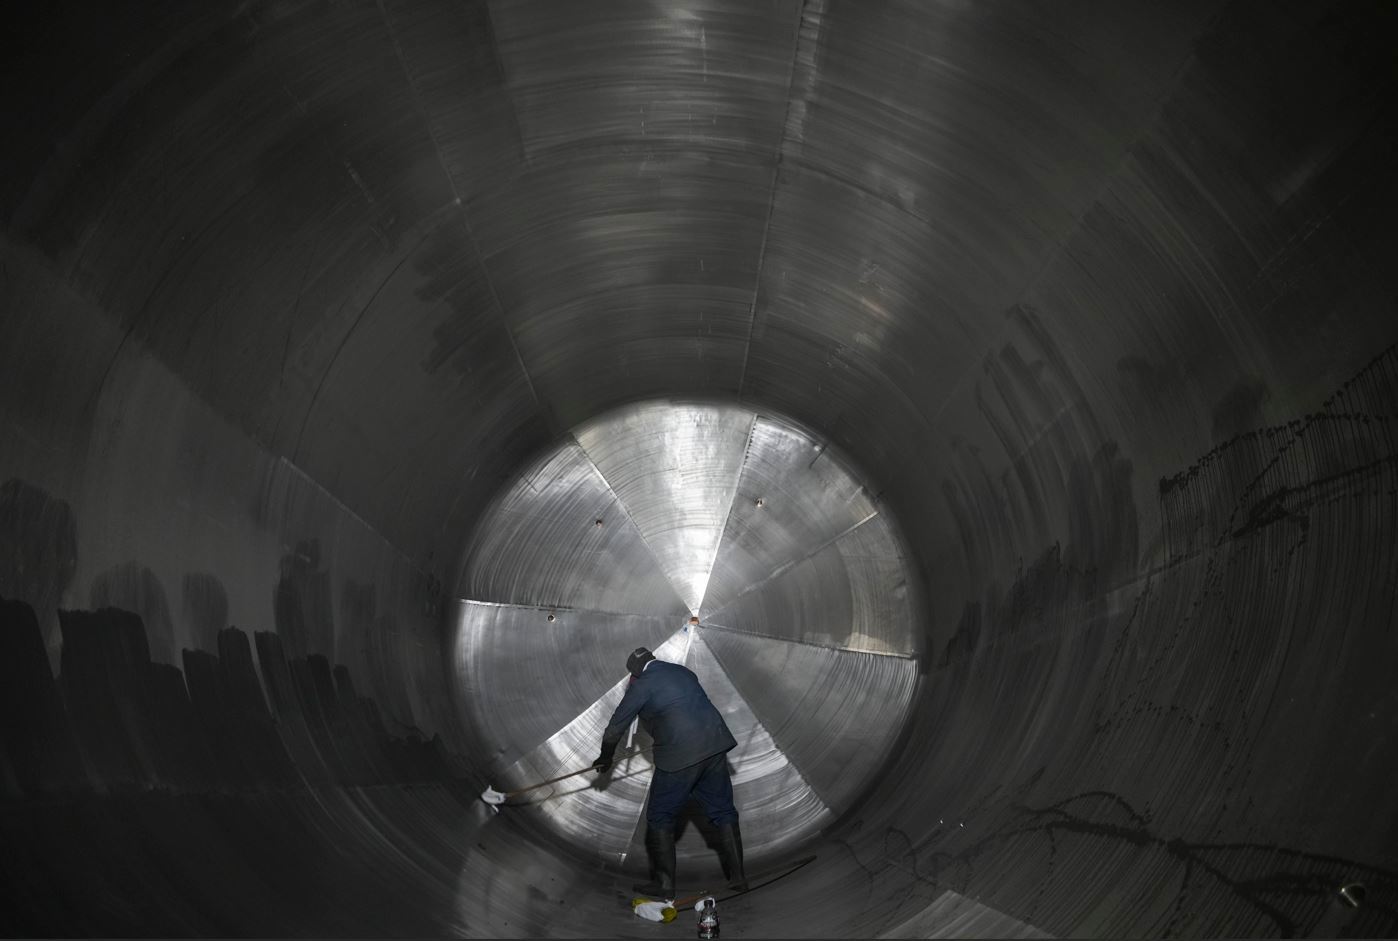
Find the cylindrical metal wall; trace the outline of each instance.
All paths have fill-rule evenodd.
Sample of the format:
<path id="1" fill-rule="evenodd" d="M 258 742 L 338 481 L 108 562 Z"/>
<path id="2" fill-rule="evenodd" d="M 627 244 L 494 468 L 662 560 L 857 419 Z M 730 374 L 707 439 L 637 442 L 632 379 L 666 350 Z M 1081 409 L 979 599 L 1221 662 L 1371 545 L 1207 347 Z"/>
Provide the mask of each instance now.
<path id="1" fill-rule="evenodd" d="M 366 0 L 160 3 L 48 7 L 15 32 L 0 93 L 0 533 L 3 903 L 13 935 L 654 935 L 628 909 L 648 767 L 635 756 L 599 787 L 587 776 L 495 813 L 474 798 L 486 785 L 518 786 L 589 761 L 632 648 L 643 642 L 695 669 L 741 739 L 732 759 L 754 873 L 816 860 L 722 911 L 726 936 L 1133 935 L 1391 935 L 1398 932 L 1395 457 L 1395 13 L 1384 3 L 935 3 Z M 712 878 L 702 820 L 682 839 L 681 883 Z"/>

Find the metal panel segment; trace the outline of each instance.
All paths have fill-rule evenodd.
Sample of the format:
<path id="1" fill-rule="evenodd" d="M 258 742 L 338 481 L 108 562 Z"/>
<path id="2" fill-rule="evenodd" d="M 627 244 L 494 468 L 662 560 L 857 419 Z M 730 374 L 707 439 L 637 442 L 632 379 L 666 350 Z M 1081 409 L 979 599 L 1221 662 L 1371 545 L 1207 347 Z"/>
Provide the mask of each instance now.
<path id="1" fill-rule="evenodd" d="M 704 643 L 783 754 L 837 815 L 851 805 L 884 761 L 902 729 L 918 685 L 916 660 L 772 641 L 768 638 L 739 634 L 708 623 L 703 632 Z"/>
<path id="2" fill-rule="evenodd" d="M 704 599 L 704 615 L 722 609 L 733 598 L 877 513 L 872 499 L 839 458 L 819 442 L 790 425 L 760 416 L 755 422 L 743 469 Z"/>
<path id="3" fill-rule="evenodd" d="M 505 184 L 473 192 L 469 208 L 509 325 L 539 391 L 567 427 L 621 402 L 688 389 L 694 395 L 732 396 L 738 388 L 763 229 L 786 102 L 790 38 L 800 7 L 792 1 L 758 5 L 735 0 L 694 5 L 628 0 L 606 6 L 526 1 L 491 4 L 490 19 L 521 145 L 524 159 Z"/>
<path id="4" fill-rule="evenodd" d="M 619 763 L 600 784 L 596 776 L 588 775 L 535 791 L 520 799 L 548 821 L 551 827 L 578 845 L 594 848 L 605 861 L 618 862 L 624 859 L 636 829 L 636 820 L 642 812 L 654 766 L 647 755 L 640 754 Z M 625 676 L 576 717 L 501 773 L 501 791 L 524 786 L 588 765 L 596 756 L 606 724 L 625 692 L 629 676 Z M 653 650 L 658 659 L 679 663 L 684 661 L 692 637 L 686 625 Z M 624 656 L 616 671 L 624 673 Z"/>
<path id="5" fill-rule="evenodd" d="M 523 359 L 539 393 L 563 427 L 571 427 L 621 403 L 654 396 L 732 397 L 739 377 L 758 234 L 756 222 L 731 224 L 761 211 L 769 170 L 755 163 L 721 163 L 692 152 L 622 156 L 612 149 L 597 153 L 582 152 L 535 169 L 472 205 L 472 220 L 488 250 L 486 265 Z"/>
<path id="6" fill-rule="evenodd" d="M 525 161 L 531 165 L 590 143 L 628 141 L 632 148 L 606 148 L 619 158 L 676 145 L 773 160 L 779 139 L 790 66 L 790 39 L 801 4 L 790 1 L 757 5 L 742 0 L 660 5 L 649 0 L 620 0 L 604 7 L 534 0 L 492 4 L 491 18 L 526 149 Z"/>
<path id="7" fill-rule="evenodd" d="M 742 595 L 709 617 L 736 630 L 822 646 L 884 654 L 908 655 L 915 652 L 917 640 L 913 627 L 905 563 L 892 530 L 882 517 L 875 517 Z"/>
<path id="8" fill-rule="evenodd" d="M 492 509 L 474 535 L 459 591 L 467 598 L 532 605 L 557 605 L 600 611 L 679 616 L 687 611 L 636 526 L 582 448 L 570 441 L 539 460 L 519 478 Z"/>
<path id="9" fill-rule="evenodd" d="M 592 704 L 623 674 L 626 655 L 637 646 L 662 644 L 674 632 L 676 619 L 617 615 L 585 611 L 498 605 L 464 600 L 458 605 L 455 662 L 464 707 L 479 736 L 488 745 L 492 771 L 506 768 Z"/>
<path id="10" fill-rule="evenodd" d="M 814 836 L 835 817 L 796 766 L 790 762 L 708 647 L 702 627 L 694 637 L 689 666 L 694 670 L 709 697 L 723 715 L 739 745 L 728 754 L 737 808 L 741 816 L 746 856 L 757 861 Z M 696 831 L 680 842 L 683 858 L 712 861 L 713 854 Z"/>
<path id="11" fill-rule="evenodd" d="M 752 413 L 740 408 L 672 402 L 636 404 L 578 428 L 574 436 L 624 505 L 689 609 L 698 612 L 732 500 L 753 419 Z"/>
<path id="12" fill-rule="evenodd" d="M 851 598 L 853 613 L 852 630 L 844 646 L 857 650 L 888 653 L 917 653 L 921 634 L 914 629 L 908 579 L 908 564 L 893 524 L 887 516 L 879 515 L 835 541 L 833 546 L 850 575 Z"/>
<path id="13" fill-rule="evenodd" d="M 521 598 L 563 598 L 651 614 L 660 595 L 687 614 L 673 587 L 701 606 L 711 565 L 719 570 L 736 628 L 760 633 L 726 643 L 740 681 L 735 682 L 695 631 L 671 635 L 677 620 L 557 608 L 556 617 L 579 622 L 571 633 L 547 625 L 545 608 L 473 604 L 463 641 L 477 662 L 461 664 L 468 699 L 493 725 L 482 732 L 499 750 L 494 768 L 506 777 L 501 787 L 541 780 L 589 759 L 624 686 L 612 683 L 631 648 L 670 636 L 660 657 L 690 664 L 741 742 L 730 756 L 750 853 L 771 853 L 815 834 L 864 787 L 902 721 L 911 666 L 911 611 L 891 597 L 905 578 L 895 535 L 845 463 L 795 426 L 736 407 L 657 400 L 601 415 L 532 466 L 495 504 L 477 532 L 462 580 L 469 590 Z M 543 823 L 571 842 L 601 850 L 611 863 L 644 860 L 644 811 L 651 765 L 639 757 L 600 790 L 576 785 L 537 796 Z M 691 872 L 714 871 L 715 858 L 702 824 L 685 832 L 679 852 Z M 794 758 L 763 722 L 795 723 L 792 702 L 813 710 L 809 730 L 782 730 Z M 841 711 L 828 701 L 843 682 L 857 684 L 853 705 Z M 785 681 L 810 676 L 823 686 L 815 701 Z M 786 672 L 781 681 L 762 687 L 763 668 Z M 572 661 L 584 664 L 588 685 L 578 689 Z M 831 651 L 836 646 L 870 651 L 869 655 Z M 832 769 L 832 748 L 845 759 Z"/>

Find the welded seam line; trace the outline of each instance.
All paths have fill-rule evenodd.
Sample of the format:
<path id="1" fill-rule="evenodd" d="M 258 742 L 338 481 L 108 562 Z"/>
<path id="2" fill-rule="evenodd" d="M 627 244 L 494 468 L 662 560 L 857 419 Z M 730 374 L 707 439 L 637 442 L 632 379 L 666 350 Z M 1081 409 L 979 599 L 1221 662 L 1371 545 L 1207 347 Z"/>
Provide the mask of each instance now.
<path id="1" fill-rule="evenodd" d="M 325 384 L 352 336 L 357 330 L 369 310 L 388 284 L 397 274 L 428 237 L 425 232 L 404 255 L 381 282 L 356 316 L 354 320 L 341 338 L 333 354 L 322 371 L 305 411 L 292 453 L 293 460 L 301 457 L 299 453 L 307 426 Z"/>
<path id="2" fill-rule="evenodd" d="M 456 181 L 448 166 L 440 144 L 432 118 L 428 112 L 420 91 L 407 64 L 405 55 L 384 0 L 376 1 L 419 116 L 432 143 L 434 152 L 458 207 L 470 247 L 484 279 L 502 327 L 530 393 L 551 435 L 557 434 L 550 409 L 545 408 L 523 358 L 497 290 L 472 226 Z"/>
<path id="3" fill-rule="evenodd" d="M 298 465 L 284 455 L 277 455 L 277 461 L 318 491 L 320 495 L 330 500 L 340 512 L 352 519 L 383 542 L 406 563 L 419 574 L 431 575 L 416 559 L 392 542 L 367 521 Z"/>
<path id="4" fill-rule="evenodd" d="M 765 258 L 774 211 L 782 160 L 788 137 L 787 130 L 791 114 L 798 63 L 800 58 L 801 36 L 806 19 L 806 12 L 809 0 L 803 0 L 795 24 L 786 93 L 786 101 L 779 138 L 775 151 L 766 214 L 758 252 L 755 281 L 749 314 L 749 323 L 742 365 L 737 390 L 741 402 L 747 373 L 756 321 L 756 310 L 765 262 Z"/>
<path id="5" fill-rule="evenodd" d="M 783 564 L 774 570 L 769 575 L 740 592 L 720 608 L 716 609 L 708 616 L 714 616 L 728 609 L 742 598 L 758 590 L 796 566 L 812 558 L 879 515 L 879 510 L 874 510 L 867 516 L 819 545 L 804 556 Z"/>
<path id="6" fill-rule="evenodd" d="M 796 764 L 780 746 L 776 739 L 749 703 L 742 691 L 732 679 L 723 663 L 702 638 L 698 640 L 712 660 L 723 679 L 733 691 L 754 722 L 754 728 L 749 737 L 748 744 L 758 731 L 766 736 L 786 767 L 790 769 L 819 805 L 821 812 L 834 816 L 834 812 L 823 796 L 811 783 Z"/>
<path id="7" fill-rule="evenodd" d="M 566 614 L 591 615 L 607 618 L 622 618 L 651 620 L 659 622 L 672 621 L 679 616 L 672 612 L 648 613 L 609 611 L 601 609 L 530 603 L 508 602 L 498 602 L 466 597 L 457 597 L 458 602 L 465 605 L 526 611 L 560 615 Z"/>
<path id="8" fill-rule="evenodd" d="M 647 538 L 644 532 L 634 518 L 619 493 L 607 479 L 600 467 L 587 449 L 573 434 L 568 435 L 580 449 L 632 526 L 651 555 L 657 567 L 676 596 L 682 608 L 693 614 L 697 613 L 689 608 L 683 593 L 675 583 L 671 573 Z"/>
<path id="9" fill-rule="evenodd" d="M 608 695 L 627 682 L 629 677 L 625 677 L 609 686 L 591 703 L 553 732 L 529 748 L 521 752 L 519 757 L 504 770 L 507 775 L 523 763 L 534 758 L 539 752 L 566 732 L 571 727 L 578 723 L 590 712 L 597 709 Z M 684 632 L 684 628 L 680 628 L 656 648 L 662 648 Z M 567 763 L 567 755 L 554 764 L 555 770 Z"/>
<path id="10" fill-rule="evenodd" d="M 705 642 L 705 648 L 728 683 L 737 693 L 743 704 L 786 762 L 821 804 L 826 811 L 833 813 L 831 801 L 814 786 L 798 764 L 779 742 L 776 736 L 753 707 L 716 650 Z"/>
<path id="11" fill-rule="evenodd" d="M 525 137 L 524 127 L 520 119 L 520 112 L 515 96 L 515 87 L 510 75 L 501 47 L 488 0 L 483 6 L 490 35 L 491 53 L 499 71 L 503 95 L 509 106 L 509 112 L 520 148 L 520 159 L 525 171 L 533 169 L 533 163 Z M 523 171 L 511 173 L 510 181 L 514 182 Z"/>
<path id="12" fill-rule="evenodd" d="M 758 417 L 754 412 L 743 447 L 743 457 L 738 467 L 727 509 L 719 529 L 712 556 L 706 569 L 704 589 L 698 600 L 697 610 L 702 611 L 713 569 L 724 543 L 727 527 L 741 490 L 741 485 L 751 452 Z"/>
<path id="13" fill-rule="evenodd" d="M 819 644 L 811 641 L 779 636 L 751 630 L 746 630 L 706 621 L 703 626 L 708 629 L 775 642 L 823 650 L 836 653 L 862 655 L 904 660 L 917 660 L 916 653 L 901 653 L 889 651 L 879 651 L 834 645 Z"/>
<path id="14" fill-rule="evenodd" d="M 604 516 L 614 509 L 627 519 L 631 526 L 631 531 L 647 550 L 655 563 L 656 572 L 672 591 L 674 587 L 667 574 L 617 494 L 601 474 L 596 464 L 574 436 L 570 436 L 572 448 L 597 475 L 611 501 L 611 506 L 602 512 Z M 558 510 L 541 510 L 537 508 L 506 508 L 502 506 L 498 511 L 500 519 L 511 522 L 518 522 L 530 527 L 542 524 L 550 531 L 555 524 L 577 519 L 576 510 L 570 507 Z M 676 611 L 608 611 L 592 608 L 578 608 L 571 605 L 527 602 L 505 602 L 502 604 L 519 604 L 526 607 L 537 606 L 558 610 L 593 611 L 604 614 L 668 617 L 678 616 Z M 463 561 L 463 570 L 473 562 L 479 547 L 474 541 Z M 536 485 L 537 473 L 527 481 L 531 495 L 536 497 L 544 491 Z M 677 598 L 678 610 L 688 610 L 682 598 Z M 559 447 L 560 452 L 568 447 L 566 443 Z M 517 525 L 516 531 L 524 528 Z"/>

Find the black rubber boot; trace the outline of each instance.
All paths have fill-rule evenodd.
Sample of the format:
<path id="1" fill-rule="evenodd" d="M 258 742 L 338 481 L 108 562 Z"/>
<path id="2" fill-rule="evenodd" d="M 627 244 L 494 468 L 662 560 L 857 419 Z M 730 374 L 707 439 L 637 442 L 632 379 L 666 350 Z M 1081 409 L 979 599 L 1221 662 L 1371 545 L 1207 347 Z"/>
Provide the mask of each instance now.
<path id="1" fill-rule="evenodd" d="M 648 828 L 645 841 L 652 872 L 652 881 L 632 886 L 637 893 L 653 899 L 671 900 L 674 896 L 676 861 L 675 836 L 673 831 Z"/>
<path id="2" fill-rule="evenodd" d="M 722 865 L 730 887 L 736 891 L 748 891 L 748 885 L 744 868 L 740 826 L 736 823 L 720 825 L 718 829 L 719 852 Z"/>

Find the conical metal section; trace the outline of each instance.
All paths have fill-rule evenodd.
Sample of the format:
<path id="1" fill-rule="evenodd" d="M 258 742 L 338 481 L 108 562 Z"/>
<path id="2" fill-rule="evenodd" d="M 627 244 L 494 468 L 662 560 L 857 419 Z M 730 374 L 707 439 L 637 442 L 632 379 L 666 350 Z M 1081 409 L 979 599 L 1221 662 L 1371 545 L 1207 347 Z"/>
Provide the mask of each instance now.
<path id="1" fill-rule="evenodd" d="M 727 756 L 749 857 L 775 856 L 819 832 L 855 801 L 886 758 L 916 684 L 913 612 L 907 597 L 906 563 L 897 534 L 839 459 L 798 429 L 742 408 L 660 402 L 623 408 L 585 426 L 515 483 L 484 519 L 465 565 L 463 584 L 498 597 L 586 600 L 589 606 L 499 605 L 476 599 L 463 606 L 457 665 L 468 718 L 493 751 L 491 786 L 507 791 L 585 767 L 595 758 L 605 724 L 625 691 L 623 662 L 640 644 L 692 669 L 740 742 Z M 521 797 L 530 804 L 515 811 L 608 864 L 643 869 L 646 801 L 654 770 L 648 755 L 621 760 L 599 790 L 591 773 Z M 678 845 L 682 879 L 710 881 L 719 870 L 708 820 L 690 823 Z M 704 611 L 700 626 L 678 625 L 697 607 Z M 634 742 L 650 745 L 645 729 L 636 729 Z"/>
<path id="2" fill-rule="evenodd" d="M 615 413 L 580 428 L 574 436 L 616 494 L 690 612 L 699 611 L 735 492 L 754 415 L 741 408 L 680 403 L 646 403 Z"/>
<path id="3" fill-rule="evenodd" d="M 825 547 L 751 588 L 709 618 L 735 630 L 821 646 L 874 653 L 907 656 L 916 652 L 907 582 L 907 566 L 894 535 L 883 518 L 875 516 Z"/>
<path id="4" fill-rule="evenodd" d="M 877 510 L 871 498 L 847 470 L 814 439 L 789 425 L 759 417 L 754 425 L 736 493 L 704 597 L 703 617 L 722 608 L 740 594 L 784 567 L 793 564 L 876 514 Z"/>
<path id="5" fill-rule="evenodd" d="M 615 687 L 630 651 L 641 645 L 655 647 L 675 633 L 676 619 L 618 615 L 598 612 L 539 608 L 466 601 L 460 603 L 455 655 L 467 719 L 478 724 L 481 739 L 495 744 L 490 769 L 499 770 L 509 766 Z"/>
<path id="6" fill-rule="evenodd" d="M 868 785 L 870 776 L 883 765 L 906 719 L 918 685 L 917 662 L 911 659 L 823 648 L 735 633 L 711 624 L 703 630 L 704 649 L 714 655 L 727 676 L 777 746 L 828 806 L 839 812 L 850 805 Z"/>
<path id="7" fill-rule="evenodd" d="M 599 775 L 587 774 L 521 795 L 510 802 L 529 805 L 525 812 L 537 813 L 549 826 L 583 846 L 595 848 L 601 861 L 615 863 L 624 859 L 636 830 L 637 819 L 642 814 L 654 766 L 647 755 L 637 755 L 619 761 L 604 781 L 605 788 L 598 788 Z M 506 791 L 536 783 L 588 765 L 596 757 L 607 722 L 623 696 L 630 676 L 624 676 L 586 709 L 500 774 L 500 783 L 491 782 L 497 790 Z M 687 627 L 673 633 L 667 641 L 652 650 L 658 659 L 681 663 L 689 649 L 690 633 Z"/>
<path id="8" fill-rule="evenodd" d="M 625 509 L 584 450 L 571 441 L 537 462 L 514 483 L 478 528 L 464 567 L 460 593 L 466 598 L 529 605 L 555 605 L 589 610 L 678 616 L 689 611 Z"/>

